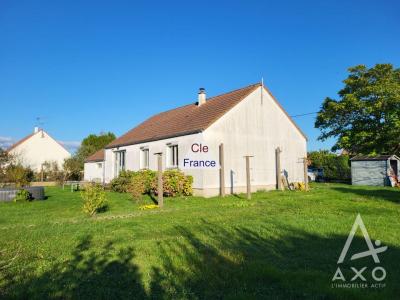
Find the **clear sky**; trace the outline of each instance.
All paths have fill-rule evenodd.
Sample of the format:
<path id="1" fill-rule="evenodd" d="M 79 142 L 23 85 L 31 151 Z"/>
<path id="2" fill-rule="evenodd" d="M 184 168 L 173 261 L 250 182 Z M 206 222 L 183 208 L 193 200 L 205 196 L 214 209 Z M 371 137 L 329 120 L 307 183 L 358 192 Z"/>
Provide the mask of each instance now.
<path id="1" fill-rule="evenodd" d="M 36 1 L 0 0 L 0 145 L 4 146 L 32 132 L 37 116 L 42 118 L 43 126 L 49 133 L 72 149 L 88 134 L 110 131 L 120 135 L 155 113 L 195 101 L 199 87 L 205 87 L 209 97 L 259 81 L 264 76 L 264 82 L 291 115 L 318 111 L 325 96 L 335 97 L 347 73 L 346 68 L 358 64 L 392 63 L 400 68 L 400 1 L 159 1 Z M 333 141 L 317 142 L 319 131 L 314 128 L 315 114 L 295 119 L 309 137 L 309 149 L 329 148 Z"/>

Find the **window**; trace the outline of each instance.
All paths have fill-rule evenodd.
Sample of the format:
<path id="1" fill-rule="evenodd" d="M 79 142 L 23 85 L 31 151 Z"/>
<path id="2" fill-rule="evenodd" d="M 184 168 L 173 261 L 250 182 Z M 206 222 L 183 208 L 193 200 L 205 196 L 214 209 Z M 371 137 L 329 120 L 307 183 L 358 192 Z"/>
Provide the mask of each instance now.
<path id="1" fill-rule="evenodd" d="M 125 170 L 125 156 L 126 152 L 124 151 L 116 151 L 115 154 L 115 177 L 118 177 L 121 171 Z"/>
<path id="2" fill-rule="evenodd" d="M 102 163 L 97 163 L 97 166 L 100 170 L 102 167 Z"/>
<path id="3" fill-rule="evenodd" d="M 177 168 L 179 163 L 178 149 L 178 145 L 169 145 L 168 148 L 168 154 L 167 152 L 168 157 L 167 159 L 168 167 L 173 168 Z"/>
<path id="4" fill-rule="evenodd" d="M 140 168 L 143 169 L 148 169 L 149 167 L 149 149 L 147 148 L 142 148 L 140 152 Z"/>

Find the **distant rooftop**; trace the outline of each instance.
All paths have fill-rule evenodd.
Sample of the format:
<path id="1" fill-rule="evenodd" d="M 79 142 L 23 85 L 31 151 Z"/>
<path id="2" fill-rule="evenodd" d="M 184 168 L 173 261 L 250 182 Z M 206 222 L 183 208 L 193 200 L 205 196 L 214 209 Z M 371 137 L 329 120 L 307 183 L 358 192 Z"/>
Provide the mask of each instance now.
<path id="1" fill-rule="evenodd" d="M 373 156 L 363 155 L 359 155 L 361 156 L 357 156 L 350 159 L 352 161 L 379 161 L 391 159 L 395 159 L 400 160 L 396 155 L 379 155 Z"/>

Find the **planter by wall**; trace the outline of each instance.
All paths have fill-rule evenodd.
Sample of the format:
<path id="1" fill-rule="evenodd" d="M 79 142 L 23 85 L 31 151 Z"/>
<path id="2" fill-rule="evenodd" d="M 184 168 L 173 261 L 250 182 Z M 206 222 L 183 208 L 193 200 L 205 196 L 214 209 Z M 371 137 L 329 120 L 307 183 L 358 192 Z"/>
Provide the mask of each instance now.
<path id="1" fill-rule="evenodd" d="M 0 202 L 4 202 L 13 201 L 18 191 L 22 189 L 27 190 L 31 195 L 34 200 L 44 200 L 45 196 L 44 187 L 37 186 L 39 187 L 33 187 L 13 188 L 4 188 L 0 189 Z"/>

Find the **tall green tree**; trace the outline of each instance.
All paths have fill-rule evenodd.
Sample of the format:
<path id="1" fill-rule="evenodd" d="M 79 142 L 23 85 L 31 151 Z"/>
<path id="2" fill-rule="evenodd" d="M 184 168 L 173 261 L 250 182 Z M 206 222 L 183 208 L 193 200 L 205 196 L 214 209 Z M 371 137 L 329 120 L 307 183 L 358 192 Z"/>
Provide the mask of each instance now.
<path id="1" fill-rule="evenodd" d="M 353 154 L 400 154 L 400 69 L 396 69 L 390 64 L 377 64 L 371 68 L 361 65 L 349 68 L 349 76 L 344 81 L 345 87 L 338 92 L 339 99 L 326 98 L 317 116 L 315 127 L 321 130 L 320 140 L 324 141 L 329 138 L 336 138 L 337 140 L 332 150 L 344 149 Z"/>
<path id="2" fill-rule="evenodd" d="M 81 179 L 82 172 L 84 167 L 84 163 L 85 159 L 99 150 L 102 149 L 117 137 L 113 133 L 109 132 L 97 135 L 95 134 L 91 134 L 82 141 L 80 146 L 75 154 L 64 162 L 64 171 L 65 169 L 67 179 L 73 180 L 77 180 Z"/>
<path id="3" fill-rule="evenodd" d="M 84 139 L 82 140 L 81 145 L 78 149 L 75 156 L 76 156 L 79 161 L 82 162 L 82 166 L 83 168 L 83 163 L 85 159 L 99 150 L 102 149 L 116 138 L 117 137 L 113 134 L 115 133 L 107 132 L 109 133 L 103 133 L 98 135 L 94 134 L 91 134 Z"/>

